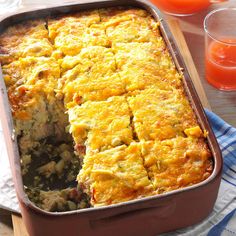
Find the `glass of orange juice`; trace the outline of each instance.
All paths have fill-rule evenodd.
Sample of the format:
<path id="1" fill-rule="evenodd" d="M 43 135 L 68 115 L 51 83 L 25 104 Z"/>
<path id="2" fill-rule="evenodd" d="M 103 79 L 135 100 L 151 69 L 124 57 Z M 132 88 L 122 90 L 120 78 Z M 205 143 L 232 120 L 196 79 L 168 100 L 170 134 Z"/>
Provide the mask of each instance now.
<path id="1" fill-rule="evenodd" d="M 188 15 L 193 14 L 209 7 L 211 4 L 216 3 L 227 1 L 228 0 L 151 0 L 151 2 L 155 4 L 158 8 L 166 13 L 174 15 Z"/>
<path id="2" fill-rule="evenodd" d="M 209 83 L 215 87 L 221 90 L 231 91 L 236 89 L 236 8 L 223 8 L 225 9 L 220 9 L 210 12 L 206 17 L 204 22 L 205 36 L 205 56 L 206 78 Z"/>

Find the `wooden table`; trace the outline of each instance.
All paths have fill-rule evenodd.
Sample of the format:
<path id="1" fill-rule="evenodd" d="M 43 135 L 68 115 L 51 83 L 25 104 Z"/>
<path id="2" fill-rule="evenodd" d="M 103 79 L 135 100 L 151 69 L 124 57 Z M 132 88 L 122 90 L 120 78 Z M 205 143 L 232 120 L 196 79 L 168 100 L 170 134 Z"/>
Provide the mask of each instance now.
<path id="1" fill-rule="evenodd" d="M 201 92 L 202 88 L 205 90 L 207 100 L 203 98 L 205 107 L 210 106 L 212 110 L 232 125 L 236 126 L 236 92 L 222 92 L 217 90 L 211 86 L 205 81 L 204 55 L 204 39 L 203 22 L 204 18 L 209 11 L 217 7 L 236 6 L 235 0 L 232 0 L 227 3 L 223 3 L 218 6 L 215 5 L 206 11 L 200 13 L 195 15 L 182 17 L 172 17 L 168 16 L 168 20 L 174 20 L 178 19 L 180 26 L 182 30 L 183 34 L 176 32 L 175 33 L 180 42 L 184 41 L 180 39 L 184 36 L 187 43 L 191 55 L 185 52 L 185 56 L 190 64 L 191 73 L 195 74 L 195 86 L 198 86 L 197 90 L 204 96 L 204 92 Z M 11 214 L 6 211 L 0 210 L 0 236 L 10 236 L 14 235 L 13 230 L 11 219 Z M 43 5 L 50 3 L 50 4 L 64 2 L 73 2 L 69 0 L 37 0 L 33 1 L 29 0 L 22 0 L 22 3 L 27 6 L 30 6 L 38 4 Z M 197 74 L 194 67 L 191 67 L 191 60 L 193 59 L 200 78 L 200 80 Z M 18 222 L 19 218 L 14 218 L 14 220 Z M 185 48 L 185 45 L 181 45 L 180 44 L 181 48 Z M 176 21 L 172 21 L 172 25 L 176 23 Z M 24 236 L 23 233 L 16 235 Z M 22 230 L 14 228 L 16 230 Z"/>

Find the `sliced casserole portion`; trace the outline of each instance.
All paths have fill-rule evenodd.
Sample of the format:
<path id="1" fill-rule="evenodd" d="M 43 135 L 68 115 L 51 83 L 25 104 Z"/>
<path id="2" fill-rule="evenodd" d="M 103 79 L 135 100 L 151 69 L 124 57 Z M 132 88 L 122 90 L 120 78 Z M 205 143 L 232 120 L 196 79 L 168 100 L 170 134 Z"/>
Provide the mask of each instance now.
<path id="1" fill-rule="evenodd" d="M 161 37 L 156 43 L 149 42 L 143 43 L 131 42 L 133 43 L 119 43 L 113 44 L 112 48 L 115 54 L 115 58 L 117 65 L 118 70 L 120 77 L 124 79 L 126 87 L 127 92 L 137 90 L 142 90 L 153 85 L 157 86 L 161 89 L 169 90 L 173 87 L 177 88 L 182 85 L 181 79 L 181 75 L 177 72 L 175 67 L 166 48 L 165 43 Z"/>
<path id="2" fill-rule="evenodd" d="M 53 59 L 49 57 L 24 57 L 26 58 L 21 58 L 3 67 L 4 80 L 8 88 L 8 95 L 15 124 L 16 135 L 18 136 L 22 154 L 31 150 L 40 143 L 37 142 L 52 135 L 56 135 L 58 140 L 62 140 L 64 137 L 64 128 L 67 123 L 67 118 L 64 111 L 63 102 L 59 99 L 57 99 L 55 90 L 58 78 L 60 77 L 60 68 L 57 62 Z"/>
<path id="3" fill-rule="evenodd" d="M 125 43 L 134 42 L 155 42 L 160 36 L 159 27 L 159 23 L 154 20 L 148 13 L 147 11 L 140 9 L 134 9 L 114 8 L 108 9 L 110 10 L 105 9 L 99 10 L 102 25 L 106 29 L 106 33 L 108 37 L 112 43 L 121 42 Z"/>
<path id="4" fill-rule="evenodd" d="M 116 64 L 115 60 L 114 55 L 111 49 L 100 46 L 91 46 L 82 49 L 80 53 L 76 56 L 67 56 L 60 60 L 62 71 L 64 71 L 59 85 L 63 92 L 65 98 L 64 100 L 67 108 L 83 103 L 87 101 L 99 101 L 106 100 L 107 98 L 125 93 L 125 86 L 124 81 L 119 75 L 116 71 Z"/>
<path id="5" fill-rule="evenodd" d="M 153 87 L 140 91 L 136 91 L 129 97 L 127 99 L 133 115 L 133 120 L 134 128 L 139 140 L 143 140 L 147 141 L 152 140 L 159 140 L 170 139 L 179 136 L 185 136 L 185 129 L 197 126 L 197 122 L 194 116 L 194 114 L 187 99 L 186 98 L 184 92 L 181 90 L 174 89 L 170 90 L 162 90 L 157 87 Z"/>
<path id="6" fill-rule="evenodd" d="M 106 36 L 105 31 L 98 23 L 100 22 L 100 17 L 97 10 L 92 10 L 94 11 L 81 12 L 60 17 L 52 19 L 49 19 L 48 24 L 49 36 L 54 45 L 56 49 L 55 54 L 58 57 L 68 55 L 72 56 L 77 54 L 84 48 L 88 46 L 101 46 L 108 47 L 110 46 L 110 42 Z"/>
<path id="7" fill-rule="evenodd" d="M 201 182 L 210 176 L 212 169 L 212 159 L 211 154 L 203 138 L 194 138 L 190 137 L 186 138 L 182 137 L 177 137 L 177 138 L 160 141 L 155 141 L 141 142 L 142 150 L 142 155 L 144 159 L 144 165 L 153 184 L 154 188 L 157 192 L 157 193 L 161 193 L 181 188 L 195 184 Z"/>
<path id="8" fill-rule="evenodd" d="M 101 151 L 124 144 L 128 145 L 132 142 L 133 138 L 132 134 L 132 130 L 130 126 L 130 111 L 127 103 L 125 97 L 119 96 L 114 96 L 105 101 L 94 102 L 90 101 L 85 103 L 80 106 L 76 106 L 68 110 L 70 126 L 70 134 L 71 132 L 75 142 L 75 150 L 81 154 L 85 154 L 85 148 L 87 153 L 92 152 L 96 152 Z"/>
<path id="9" fill-rule="evenodd" d="M 84 188 L 87 193 L 91 196 L 91 202 L 92 206 L 97 206 L 108 205 L 122 202 L 147 196 L 153 194 L 153 187 L 150 180 L 148 178 L 147 173 L 143 165 L 143 160 L 141 156 L 140 147 L 138 143 L 131 143 L 128 147 L 124 145 L 105 151 L 91 155 L 87 155 L 84 159 L 83 167 L 78 176 L 78 181 L 82 189 Z"/>
<path id="10" fill-rule="evenodd" d="M 27 21 L 8 28 L 2 35 L 1 33 L 0 42 L 0 60 L 1 64 L 6 64 L 11 62 L 21 57 L 32 56 L 36 57 L 45 56 L 47 57 L 51 55 L 53 50 L 53 46 L 48 39 L 48 32 L 45 26 L 45 20 L 34 20 L 32 21 Z"/>

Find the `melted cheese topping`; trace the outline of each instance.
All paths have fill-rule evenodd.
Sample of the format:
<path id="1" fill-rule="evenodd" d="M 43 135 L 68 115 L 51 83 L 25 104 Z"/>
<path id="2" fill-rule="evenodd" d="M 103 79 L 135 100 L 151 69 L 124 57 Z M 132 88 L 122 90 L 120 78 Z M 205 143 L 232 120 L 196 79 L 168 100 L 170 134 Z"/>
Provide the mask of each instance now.
<path id="1" fill-rule="evenodd" d="M 101 25 L 97 24 L 100 20 L 100 16 L 96 10 L 94 11 L 88 12 L 84 14 L 80 13 L 65 17 L 55 20 L 49 20 L 48 26 L 49 30 L 49 36 L 54 42 L 55 48 L 65 55 L 69 55 L 71 56 L 76 55 L 84 48 L 88 46 L 102 46 L 107 47 L 111 44 L 107 37 L 106 38 L 105 29 Z"/>
<path id="2" fill-rule="evenodd" d="M 112 49 L 103 47 L 101 46 L 89 46 L 85 48 L 77 55 L 75 56 L 65 56 L 61 61 L 60 59 L 62 70 L 67 71 L 72 69 L 77 72 L 77 75 L 81 73 L 93 74 L 92 75 L 92 76 L 96 76 L 103 75 L 110 72 L 115 72 L 116 68 L 116 64 L 114 56 Z M 68 73 L 72 73 L 73 75 L 73 72 Z"/>
<path id="3" fill-rule="evenodd" d="M 94 11 L 85 11 L 60 17 L 54 19 L 50 19 L 48 20 L 49 38 L 54 41 L 56 37 L 60 36 L 60 34 L 77 34 L 79 31 L 78 30 L 87 28 L 93 24 L 99 23 L 100 19 L 100 18 L 99 14 L 97 10 L 92 10 Z"/>
<path id="4" fill-rule="evenodd" d="M 207 146 L 203 139 L 194 139 L 190 138 L 178 137 L 178 138 L 161 141 L 153 141 L 145 142 L 141 143 L 142 149 L 142 153 L 144 160 L 144 165 L 152 182 L 154 187 L 158 193 L 160 193 L 176 189 L 195 184 L 204 180 L 211 174 L 212 170 L 212 164 L 210 159 L 211 155 Z"/>
<path id="5" fill-rule="evenodd" d="M 126 21 L 133 21 L 133 19 L 138 18 L 143 18 L 150 17 L 150 16 L 146 10 L 134 8 L 126 9 L 120 7 L 113 8 L 101 9 L 99 11 L 100 16 L 100 20 L 103 22 L 118 24 L 121 22 Z"/>
<path id="6" fill-rule="evenodd" d="M 83 186 L 91 197 L 91 202 L 93 206 L 109 205 L 150 195 L 153 191 L 153 186 L 148 178 L 147 173 L 143 165 L 143 160 L 141 156 L 139 144 L 133 143 L 128 147 L 122 146 L 96 154 L 86 156 L 84 160 L 83 170 L 79 173 L 78 178 L 79 183 Z"/>
<path id="7" fill-rule="evenodd" d="M 63 91 L 65 96 L 65 102 L 66 106 L 68 109 L 81 104 L 87 101 L 99 101 L 106 100 L 107 98 L 125 93 L 125 87 L 123 81 L 117 73 L 114 73 L 114 74 L 102 76 L 97 78 L 95 77 L 87 76 L 83 76 L 79 77 L 75 80 L 70 82 L 68 82 Z"/>
<path id="8" fill-rule="evenodd" d="M 7 86 L 10 87 L 8 91 L 10 99 L 12 102 L 12 107 L 15 113 L 20 108 L 19 103 L 26 107 L 33 102 L 31 100 L 27 101 L 27 97 L 29 98 L 33 98 L 34 94 L 39 94 L 44 92 L 47 96 L 49 102 L 54 100 L 54 91 L 57 86 L 57 80 L 60 76 L 60 68 L 58 64 L 55 60 L 51 58 L 41 57 L 28 57 L 24 58 L 20 58 L 20 59 L 2 67 L 4 76 L 4 79 Z"/>
<path id="9" fill-rule="evenodd" d="M 120 76 L 125 79 L 126 89 L 128 91 L 141 90 L 154 84 L 158 86 L 161 89 L 169 89 L 173 87 L 179 88 L 182 84 L 181 79 L 181 75 L 177 72 L 164 43 L 162 38 L 159 38 L 156 43 L 149 42 L 147 43 L 117 43 L 113 45 L 113 47 L 115 54 L 115 58 L 119 72 Z"/>
<path id="10" fill-rule="evenodd" d="M 10 27 L 1 35 L 0 40 L 0 55 L 1 53 L 0 60 L 1 64 L 6 64 L 12 61 L 21 57 L 34 56 L 50 56 L 53 50 L 53 47 L 49 41 L 47 37 L 48 36 L 48 32 L 45 27 L 45 22 L 42 20 L 36 20 L 34 21 L 30 21 Z"/>
<path id="11" fill-rule="evenodd" d="M 106 33 L 113 43 L 121 42 L 125 43 L 132 42 L 156 42 L 160 36 L 159 27 L 159 23 L 154 21 L 150 16 L 143 17 L 139 17 L 139 16 L 134 14 L 134 15 L 127 14 L 120 17 L 120 18 L 116 16 L 113 20 L 109 19 L 103 18 L 103 15 L 101 16 L 104 28 L 106 29 Z"/>
<path id="12" fill-rule="evenodd" d="M 153 87 L 139 92 L 135 95 L 128 98 L 128 102 L 134 117 L 133 119 L 134 125 L 135 130 L 140 141 L 141 140 L 160 140 L 169 139 L 173 138 L 177 136 L 184 136 L 185 129 L 189 128 L 196 125 L 196 121 L 194 115 L 188 102 L 182 90 L 161 90 L 157 87 Z"/>
<path id="13" fill-rule="evenodd" d="M 85 48 L 76 56 L 66 56 L 61 62 L 61 66 L 64 72 L 61 82 L 61 86 L 64 87 L 63 92 L 65 95 L 65 103 L 68 108 L 82 103 L 90 100 L 95 101 L 106 100 L 107 98 L 125 93 L 125 83 L 123 79 L 116 71 L 116 64 L 113 52 L 110 48 L 106 48 L 99 46 L 90 46 Z"/>
<path id="14" fill-rule="evenodd" d="M 80 106 L 76 106 L 69 110 L 69 120 L 71 125 L 70 130 L 77 144 L 83 144 L 86 139 L 88 149 L 92 151 L 101 150 L 107 150 L 105 149 L 125 144 L 129 144 L 132 140 L 132 131 L 130 125 L 130 113 L 127 102 L 124 97 L 110 97 L 107 101 L 95 102 L 86 102 Z"/>

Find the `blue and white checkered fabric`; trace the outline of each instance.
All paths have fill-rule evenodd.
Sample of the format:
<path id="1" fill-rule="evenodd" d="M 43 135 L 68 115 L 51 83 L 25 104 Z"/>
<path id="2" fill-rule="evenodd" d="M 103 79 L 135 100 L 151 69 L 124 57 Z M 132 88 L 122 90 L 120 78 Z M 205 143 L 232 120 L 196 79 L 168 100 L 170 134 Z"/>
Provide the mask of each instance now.
<path id="1" fill-rule="evenodd" d="M 226 198 L 228 197 L 232 200 L 224 207 L 229 209 L 225 217 L 211 227 L 207 235 L 211 236 L 224 235 L 236 235 L 236 191 L 235 193 L 236 187 L 236 129 L 226 123 L 220 118 L 213 113 L 206 110 L 206 112 L 222 152 L 224 161 L 221 189 L 224 185 L 224 189 L 234 190 L 233 192 L 229 190 L 229 193 L 225 192 L 225 193 L 221 191 L 220 194 Z M 230 196 L 225 196 L 228 194 Z"/>
<path id="2" fill-rule="evenodd" d="M 194 226 L 171 233 L 165 234 L 166 235 L 203 236 L 236 236 L 236 129 L 226 123 L 220 118 L 210 111 L 206 110 L 206 113 L 217 139 L 223 154 L 224 161 L 223 174 L 220 188 L 219 193 L 214 209 L 212 213 L 209 217 L 199 224 Z"/>

